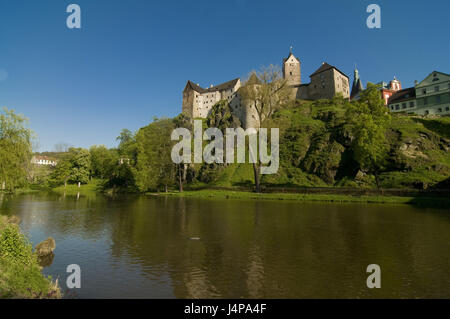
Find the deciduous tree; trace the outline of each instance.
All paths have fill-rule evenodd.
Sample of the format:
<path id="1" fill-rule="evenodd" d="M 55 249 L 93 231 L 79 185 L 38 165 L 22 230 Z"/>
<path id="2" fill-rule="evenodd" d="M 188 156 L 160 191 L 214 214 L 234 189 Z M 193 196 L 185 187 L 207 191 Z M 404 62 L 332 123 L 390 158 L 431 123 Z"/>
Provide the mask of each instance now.
<path id="1" fill-rule="evenodd" d="M 175 127 L 174 121 L 170 119 L 155 119 L 153 123 L 139 130 L 136 136 L 136 141 L 138 154 L 137 159 L 137 172 L 136 181 L 138 188 L 142 191 L 146 191 L 150 189 L 157 189 L 162 186 L 166 192 L 170 185 L 174 183 L 174 179 L 176 174 L 176 167 L 171 158 L 171 151 L 173 144 L 170 137 L 172 131 Z"/>
<path id="2" fill-rule="evenodd" d="M 367 89 L 361 93 L 359 100 L 350 104 L 346 114 L 348 123 L 354 139 L 351 146 L 354 154 L 354 158 L 359 164 L 361 169 L 375 176 L 377 187 L 380 188 L 379 176 L 385 167 L 389 149 L 389 145 L 386 139 L 386 131 L 390 123 L 391 118 L 385 105 L 377 86 L 369 83 Z"/>
<path id="3" fill-rule="evenodd" d="M 262 68 L 259 72 L 253 71 L 243 86 L 239 91 L 244 105 L 252 110 L 257 116 L 259 127 L 263 127 L 266 121 L 279 109 L 292 99 L 292 89 L 282 75 L 281 71 L 278 67 L 271 65 L 272 66 Z M 260 186 L 261 164 L 257 150 L 249 149 L 253 158 L 253 165 L 255 185 L 256 192 L 260 192 Z"/>
<path id="4" fill-rule="evenodd" d="M 7 108 L 3 108 L 3 110 L 0 114 L 0 189 L 12 191 L 18 186 L 25 183 L 32 155 L 32 144 L 33 132 L 25 126 L 27 119 L 21 115 L 16 114 L 13 110 L 8 110 Z"/>

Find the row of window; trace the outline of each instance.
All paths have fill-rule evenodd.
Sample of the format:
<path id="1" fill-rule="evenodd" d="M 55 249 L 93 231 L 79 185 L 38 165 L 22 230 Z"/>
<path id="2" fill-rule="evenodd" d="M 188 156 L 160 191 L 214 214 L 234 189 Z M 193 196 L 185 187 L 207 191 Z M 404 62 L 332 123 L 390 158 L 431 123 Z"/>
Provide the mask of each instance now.
<path id="1" fill-rule="evenodd" d="M 399 104 L 394 105 L 390 105 L 390 109 L 392 110 L 396 109 L 394 110 L 400 110 L 400 105 L 401 107 L 401 109 L 407 109 L 407 102 L 402 103 L 401 105 Z M 413 101 L 409 102 L 409 108 L 413 108 L 415 105 Z"/>
<path id="2" fill-rule="evenodd" d="M 443 108 L 438 108 L 437 111 L 437 113 L 441 113 L 443 112 Z M 445 107 L 445 112 L 449 112 L 450 111 L 450 107 Z M 425 115 L 429 115 L 429 110 L 425 110 L 425 114 L 424 112 Z"/>
<path id="3" fill-rule="evenodd" d="M 237 94 L 235 93 L 230 95 L 226 98 L 229 100 L 233 99 Z M 206 104 L 211 103 L 214 101 L 212 100 L 207 100 L 202 102 L 204 103 L 202 104 Z M 197 98 L 196 103 L 198 103 L 199 102 Z M 205 96 L 208 97 L 209 97 L 209 95 Z"/>
<path id="4" fill-rule="evenodd" d="M 440 87 L 441 86 L 437 85 L 435 86 L 434 87 L 434 92 L 438 92 L 440 91 Z M 426 89 L 428 88 L 424 88 L 423 90 L 422 88 L 422 94 L 424 95 L 428 93 L 426 92 L 430 92 Z M 448 89 L 450 89 L 450 83 L 449 81 L 447 88 Z"/>
<path id="5" fill-rule="evenodd" d="M 418 99 L 417 102 L 419 106 L 432 105 L 437 104 L 446 103 L 450 101 L 450 93 L 444 93 L 442 94 L 438 94 L 421 98 Z"/>
<path id="6" fill-rule="evenodd" d="M 390 109 L 393 110 L 400 110 L 400 104 L 395 104 L 397 105 L 390 105 Z M 402 103 L 401 105 L 401 109 L 407 109 L 407 103 Z M 437 109 L 437 113 L 442 113 L 444 110 L 444 108 L 441 108 L 441 107 Z M 413 108 L 414 106 L 414 102 L 410 102 L 409 104 L 409 108 Z M 450 107 L 448 106 L 446 107 L 445 108 L 445 112 L 449 112 L 450 111 Z M 427 115 L 429 114 L 429 110 L 425 110 L 425 115 Z"/>

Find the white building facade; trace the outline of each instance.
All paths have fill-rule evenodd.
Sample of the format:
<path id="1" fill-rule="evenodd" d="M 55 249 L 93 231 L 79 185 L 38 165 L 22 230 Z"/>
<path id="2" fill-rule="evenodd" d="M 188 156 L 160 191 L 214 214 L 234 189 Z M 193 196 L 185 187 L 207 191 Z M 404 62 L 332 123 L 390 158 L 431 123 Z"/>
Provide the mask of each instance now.
<path id="1" fill-rule="evenodd" d="M 434 71 L 423 80 L 412 88 L 401 90 L 392 95 L 389 100 L 388 107 L 391 112 L 403 112 L 421 115 L 450 115 L 450 75 L 438 71 Z"/>
<path id="2" fill-rule="evenodd" d="M 45 156 L 36 155 L 32 157 L 31 163 L 36 165 L 55 166 L 57 165 L 57 161 L 54 159 Z"/>

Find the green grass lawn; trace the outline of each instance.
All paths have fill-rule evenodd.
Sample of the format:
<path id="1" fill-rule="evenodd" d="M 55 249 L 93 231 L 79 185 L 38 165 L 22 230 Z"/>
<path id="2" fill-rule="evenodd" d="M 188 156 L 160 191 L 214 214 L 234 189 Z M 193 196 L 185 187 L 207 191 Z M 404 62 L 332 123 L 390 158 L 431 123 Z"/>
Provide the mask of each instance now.
<path id="1" fill-rule="evenodd" d="M 375 196 L 365 195 L 361 196 L 351 195 L 321 194 L 305 194 L 283 193 L 259 193 L 240 191 L 205 190 L 204 190 L 198 190 L 194 191 L 186 191 L 181 193 L 177 192 L 171 192 L 166 195 L 169 196 L 203 198 L 237 199 L 277 200 L 298 201 L 330 202 L 345 203 L 353 202 L 358 203 L 398 204 L 409 204 L 430 206 L 437 207 L 450 207 L 450 199 L 446 198 L 409 197 L 391 196 Z"/>
<path id="2" fill-rule="evenodd" d="M 85 195 L 98 193 L 102 190 L 103 182 L 103 180 L 97 179 L 93 179 L 87 184 L 82 184 L 79 188 L 77 184 L 67 184 L 66 188 L 64 185 L 52 189 L 52 191 L 59 193 L 65 193 L 68 195 L 75 195 L 78 193 Z"/>

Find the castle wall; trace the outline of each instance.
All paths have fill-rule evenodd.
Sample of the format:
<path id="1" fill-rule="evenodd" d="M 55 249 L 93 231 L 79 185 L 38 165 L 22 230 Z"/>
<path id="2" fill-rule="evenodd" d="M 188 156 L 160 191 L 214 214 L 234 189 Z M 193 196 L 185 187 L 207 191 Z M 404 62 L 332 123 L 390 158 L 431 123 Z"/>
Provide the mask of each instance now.
<path id="1" fill-rule="evenodd" d="M 332 69 L 321 72 L 321 73 L 311 76 L 311 82 L 308 87 L 308 93 L 309 99 L 317 100 L 320 99 L 331 99 L 334 95 L 335 86 L 334 79 L 334 73 Z"/>
<path id="2" fill-rule="evenodd" d="M 237 93 L 229 103 L 233 114 L 240 119 L 243 128 L 246 129 L 251 127 L 255 128 L 259 128 L 259 117 L 257 112 L 254 106 L 250 106 L 248 102 L 242 100 L 242 97 Z"/>
<path id="3" fill-rule="evenodd" d="M 182 111 L 185 114 L 191 118 L 193 118 L 193 114 L 195 107 L 194 102 L 195 104 L 195 94 L 199 94 L 198 93 L 192 90 L 187 90 L 183 92 Z"/>
<path id="4" fill-rule="evenodd" d="M 235 86 L 232 88 L 221 91 L 221 99 L 226 100 L 229 102 L 237 95 L 237 92 L 241 86 L 241 84 L 240 80 L 238 80 Z"/>
<path id="5" fill-rule="evenodd" d="M 304 85 L 297 86 L 293 88 L 293 97 L 294 99 L 307 100 L 309 99 L 309 86 L 308 84 L 304 84 Z"/>
<path id="6" fill-rule="evenodd" d="M 334 78 L 334 96 L 340 93 L 345 98 L 349 98 L 350 96 L 350 92 L 349 79 L 336 70 L 334 69 L 333 68 Z"/>
<path id="7" fill-rule="evenodd" d="M 311 82 L 308 86 L 308 98 L 313 100 L 322 99 L 331 99 L 335 96 L 340 93 L 345 98 L 349 98 L 350 94 L 349 82 L 348 78 L 335 69 L 334 68 L 322 72 L 318 74 L 311 76 Z"/>
<path id="8" fill-rule="evenodd" d="M 220 92 L 216 91 L 217 92 L 208 92 L 200 94 L 199 95 L 198 99 L 196 104 L 194 104 L 194 118 L 206 118 L 214 105 L 221 100 L 221 96 Z"/>
<path id="9" fill-rule="evenodd" d="M 232 88 L 226 88 L 222 90 L 217 90 L 211 89 L 207 90 L 203 89 L 205 92 L 200 93 L 192 89 L 188 89 L 183 92 L 182 112 L 192 118 L 206 118 L 209 114 L 213 106 L 221 100 L 225 100 L 229 102 L 237 96 L 237 90 L 241 87 L 241 83 L 239 79 Z"/>

